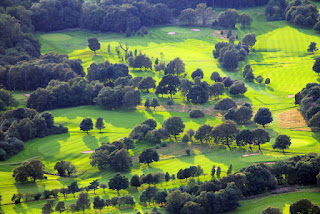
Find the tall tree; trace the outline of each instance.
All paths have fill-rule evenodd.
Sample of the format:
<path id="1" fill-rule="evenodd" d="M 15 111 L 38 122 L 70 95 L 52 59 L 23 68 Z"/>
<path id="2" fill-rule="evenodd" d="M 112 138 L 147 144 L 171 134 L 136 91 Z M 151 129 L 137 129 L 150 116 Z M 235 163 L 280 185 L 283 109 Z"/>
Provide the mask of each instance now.
<path id="1" fill-rule="evenodd" d="M 316 52 L 318 50 L 317 45 L 317 43 L 313 42 L 311 42 L 307 51 L 312 53 L 313 55 L 315 50 Z"/>
<path id="2" fill-rule="evenodd" d="M 95 128 L 100 130 L 100 134 L 101 132 L 101 130 L 105 128 L 105 125 L 102 117 L 98 117 L 100 118 L 97 118 L 95 125 Z"/>
<path id="3" fill-rule="evenodd" d="M 81 210 L 84 212 L 82 213 L 84 213 L 86 209 L 90 209 L 91 202 L 90 201 L 88 193 L 81 192 L 79 195 L 79 196 L 76 202 L 76 206 Z"/>
<path id="4" fill-rule="evenodd" d="M 96 56 L 96 51 L 100 49 L 101 47 L 101 46 L 97 38 L 89 38 L 88 41 L 88 46 L 90 49 L 90 50 L 94 51 L 94 52 Z"/>
<path id="5" fill-rule="evenodd" d="M 262 107 L 261 108 L 260 107 L 254 117 L 254 122 L 261 125 L 265 128 L 265 125 L 272 122 L 273 120 L 272 114 L 270 110 L 268 109 L 270 108 L 266 108 Z"/>
<path id="6" fill-rule="evenodd" d="M 185 72 L 185 65 L 183 61 L 178 57 L 171 61 L 169 63 L 165 69 L 165 75 L 170 74 L 179 76 L 181 74 Z"/>
<path id="7" fill-rule="evenodd" d="M 87 135 L 89 131 L 93 129 L 93 123 L 91 118 L 85 118 L 85 120 L 84 118 L 80 124 L 80 130 L 83 131 L 87 132 Z"/>
<path id="8" fill-rule="evenodd" d="M 105 201 L 104 199 L 99 197 L 100 196 L 95 196 L 94 199 L 93 204 L 93 208 L 95 209 L 99 209 L 100 211 L 101 213 L 101 211 L 105 206 Z"/>
<path id="9" fill-rule="evenodd" d="M 319 75 L 320 75 L 320 57 L 316 58 L 316 60 L 313 66 L 313 71 Z"/>
<path id="10" fill-rule="evenodd" d="M 130 185 L 136 188 L 137 191 L 139 186 L 140 187 L 142 184 L 139 176 L 138 175 L 134 175 L 131 177 L 130 184 Z"/>
<path id="11" fill-rule="evenodd" d="M 230 148 L 230 144 L 234 141 L 239 131 L 236 126 L 236 123 L 233 121 L 228 120 L 214 128 L 212 132 L 212 135 L 215 140 L 216 143 L 221 142 L 226 145 Z"/>
<path id="12" fill-rule="evenodd" d="M 156 108 L 156 107 L 160 106 L 160 104 L 158 98 L 154 97 L 151 99 L 151 101 L 150 106 L 154 108 L 154 112 Z"/>

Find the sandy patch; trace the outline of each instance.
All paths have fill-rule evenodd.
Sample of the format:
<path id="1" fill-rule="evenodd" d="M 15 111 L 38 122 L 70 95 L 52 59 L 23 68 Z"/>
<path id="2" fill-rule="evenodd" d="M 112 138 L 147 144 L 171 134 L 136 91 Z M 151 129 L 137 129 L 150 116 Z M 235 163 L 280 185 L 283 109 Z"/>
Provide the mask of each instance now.
<path id="1" fill-rule="evenodd" d="M 262 164 L 268 165 L 272 165 L 276 163 L 274 162 L 266 162 Z M 253 163 L 256 165 L 261 164 L 259 163 Z"/>
<path id="2" fill-rule="evenodd" d="M 288 95 L 287 99 L 288 98 L 293 98 L 293 95 Z"/>
<path id="3" fill-rule="evenodd" d="M 199 32 L 201 30 L 199 29 L 189 29 L 192 31 Z"/>
<path id="4" fill-rule="evenodd" d="M 23 99 L 23 101 L 29 101 L 27 99 Z"/>
<path id="5" fill-rule="evenodd" d="M 311 129 L 307 126 L 306 122 L 298 109 L 293 109 L 280 113 L 278 116 L 278 120 L 277 120 L 280 127 L 281 128 L 287 129 L 291 129 L 303 131 L 311 131 Z"/>
<path id="6" fill-rule="evenodd" d="M 260 153 L 251 153 L 253 154 L 248 154 L 242 155 L 242 157 L 246 157 L 251 156 L 260 155 Z"/>
<path id="7" fill-rule="evenodd" d="M 93 153 L 95 152 L 93 151 L 83 151 L 82 153 L 84 154 Z"/>
<path id="8" fill-rule="evenodd" d="M 23 94 L 27 97 L 30 97 L 30 94 Z"/>
<path id="9" fill-rule="evenodd" d="M 174 32 L 168 32 L 168 35 L 173 35 L 177 33 Z"/>

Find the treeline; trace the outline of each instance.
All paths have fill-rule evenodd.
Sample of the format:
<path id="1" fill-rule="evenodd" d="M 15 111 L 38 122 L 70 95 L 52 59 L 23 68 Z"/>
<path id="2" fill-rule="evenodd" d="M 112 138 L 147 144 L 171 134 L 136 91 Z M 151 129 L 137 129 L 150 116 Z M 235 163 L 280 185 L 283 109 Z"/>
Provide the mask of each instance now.
<path id="1" fill-rule="evenodd" d="M 82 77 L 86 75 L 81 64 L 81 60 L 70 60 L 67 55 L 62 55 L 51 53 L 49 54 L 44 54 L 38 59 L 27 61 L 23 61 L 9 67 L 5 68 L 0 68 L 1 73 L 2 77 L 0 80 L 0 84 L 4 87 L 11 90 L 24 90 L 26 91 L 35 90 L 40 87 L 46 87 L 51 80 L 67 81 L 73 78 L 78 77 Z"/>
<path id="2" fill-rule="evenodd" d="M 320 127 L 320 84 L 316 83 L 309 83 L 308 85 L 295 95 L 295 104 L 299 104 L 301 112 L 307 122 L 308 126 L 313 127 Z"/>
<path id="3" fill-rule="evenodd" d="M 58 126 L 54 125 L 54 118 L 50 112 L 44 112 L 41 114 L 32 109 L 24 108 L 18 108 L 13 110 L 9 110 L 3 113 L 0 118 L 0 131 L 1 135 L 0 144 L 0 159 L 5 160 L 11 157 L 24 149 L 24 145 L 23 142 L 30 140 L 34 138 L 43 137 L 54 134 L 68 133 L 68 129 L 62 125 Z"/>
<path id="4" fill-rule="evenodd" d="M 267 6 L 265 11 L 266 17 L 268 21 L 282 20 L 286 20 L 290 23 L 302 27 L 314 28 L 315 30 L 319 31 L 320 22 L 318 22 L 319 12 L 316 6 L 307 0 L 303 1 L 299 0 L 290 1 L 282 0 L 270 0 Z"/>

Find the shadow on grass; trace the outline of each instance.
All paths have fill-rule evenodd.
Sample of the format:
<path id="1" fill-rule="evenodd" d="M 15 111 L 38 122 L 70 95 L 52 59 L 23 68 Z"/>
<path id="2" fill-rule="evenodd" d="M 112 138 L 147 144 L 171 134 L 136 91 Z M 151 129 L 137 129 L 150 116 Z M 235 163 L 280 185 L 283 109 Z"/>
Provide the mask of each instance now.
<path id="1" fill-rule="evenodd" d="M 99 145 L 98 141 L 95 136 L 88 134 L 83 137 L 83 141 L 90 150 L 95 150 Z"/>

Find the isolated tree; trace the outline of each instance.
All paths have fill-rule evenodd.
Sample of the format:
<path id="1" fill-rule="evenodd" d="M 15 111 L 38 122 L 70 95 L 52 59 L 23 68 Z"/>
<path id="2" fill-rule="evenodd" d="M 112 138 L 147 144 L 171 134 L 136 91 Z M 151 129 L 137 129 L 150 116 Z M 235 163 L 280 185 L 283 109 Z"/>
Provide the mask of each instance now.
<path id="1" fill-rule="evenodd" d="M 260 84 L 264 81 L 264 78 L 260 75 L 256 77 L 256 81 Z"/>
<path id="2" fill-rule="evenodd" d="M 92 183 L 91 181 L 89 187 L 88 185 L 89 189 L 93 189 L 94 190 L 94 194 L 95 194 L 95 190 L 98 189 L 99 185 L 99 183 L 97 179 L 95 179 Z"/>
<path id="3" fill-rule="evenodd" d="M 109 185 L 109 189 L 113 190 L 117 190 L 118 195 L 120 195 L 119 191 L 123 189 L 124 189 L 128 188 L 129 184 L 129 183 L 128 179 L 124 176 L 121 176 L 118 172 L 114 177 L 110 179 L 108 185 Z"/>
<path id="4" fill-rule="evenodd" d="M 150 165 L 150 163 L 159 161 L 159 156 L 157 152 L 157 151 L 154 150 L 150 148 L 145 150 L 139 155 L 139 163 L 143 163 L 148 164 L 149 167 Z"/>
<path id="5" fill-rule="evenodd" d="M 195 79 L 196 77 L 200 77 L 200 79 L 203 79 L 204 75 L 203 71 L 202 70 L 198 68 L 198 69 L 194 71 L 191 75 L 192 79 Z"/>
<path id="6" fill-rule="evenodd" d="M 181 11 L 179 16 L 178 18 L 180 23 L 190 25 L 194 25 L 196 23 L 197 19 L 197 14 L 195 10 L 190 8 L 188 8 L 186 9 Z"/>
<path id="7" fill-rule="evenodd" d="M 78 181 L 75 181 L 71 183 L 72 184 L 68 186 L 68 191 L 73 194 L 73 195 L 75 199 L 75 193 L 78 192 L 79 192 L 79 188 L 77 182 Z"/>
<path id="8" fill-rule="evenodd" d="M 313 42 L 311 42 L 307 51 L 312 53 L 313 55 L 314 53 L 314 52 L 318 50 L 317 45 L 317 43 Z"/>
<path id="9" fill-rule="evenodd" d="M 216 171 L 216 167 L 214 164 L 211 170 L 211 177 L 214 178 Z"/>
<path id="10" fill-rule="evenodd" d="M 175 60 L 170 61 L 168 65 L 166 66 L 164 74 L 167 75 L 169 74 L 178 76 L 183 73 L 185 72 L 185 65 L 183 61 L 178 57 L 174 59 Z"/>
<path id="11" fill-rule="evenodd" d="M 316 58 L 316 60 L 313 66 L 313 71 L 319 75 L 320 75 L 320 57 Z"/>
<path id="12" fill-rule="evenodd" d="M 233 165 L 231 163 L 228 169 L 227 174 L 228 175 L 232 174 Z"/>
<path id="13" fill-rule="evenodd" d="M 273 145 L 273 149 L 279 149 L 283 150 L 283 154 L 284 153 L 286 152 L 284 150 L 289 148 L 291 144 L 291 140 L 289 136 L 285 135 L 279 135 L 276 139 L 275 143 Z"/>
<path id="14" fill-rule="evenodd" d="M 91 204 L 88 193 L 81 192 L 79 195 L 79 196 L 76 202 L 76 206 L 85 213 L 86 208 L 87 209 L 90 209 L 90 204 Z"/>
<path id="15" fill-rule="evenodd" d="M 151 99 L 151 101 L 150 106 L 154 108 L 154 112 L 156 108 L 156 107 L 160 106 L 160 104 L 158 98 L 154 97 Z"/>
<path id="16" fill-rule="evenodd" d="M 217 72 L 213 72 L 210 77 L 211 80 L 216 82 L 221 78 L 219 73 Z"/>
<path id="17" fill-rule="evenodd" d="M 204 3 L 201 3 L 197 5 L 195 10 L 196 12 L 197 18 L 198 16 L 201 21 L 202 21 L 202 25 L 206 25 L 207 23 L 211 18 L 213 14 L 213 11 L 211 7 L 206 7 L 208 6 Z"/>
<path id="18" fill-rule="evenodd" d="M 210 85 L 209 91 L 210 89 L 210 94 L 214 96 L 215 98 L 219 99 L 219 96 L 223 95 L 224 91 L 225 93 L 225 88 L 223 83 L 219 82 L 214 83 L 211 87 Z"/>
<path id="19" fill-rule="evenodd" d="M 261 214 L 283 214 L 281 210 L 278 208 L 272 207 L 268 207 L 262 211 Z"/>
<path id="20" fill-rule="evenodd" d="M 249 47 L 253 47 L 255 44 L 257 40 L 256 41 L 256 37 L 255 34 L 247 34 L 247 36 L 246 34 L 242 40 L 242 44 L 247 46 Z"/>
<path id="21" fill-rule="evenodd" d="M 94 51 L 94 52 L 96 56 L 96 51 L 100 49 L 101 47 L 101 46 L 97 38 L 89 38 L 88 41 L 88 46 L 90 49 L 90 50 Z"/>
<path id="22" fill-rule="evenodd" d="M 84 118 L 80 124 L 80 130 L 83 131 L 87 132 L 87 135 L 89 131 L 93 129 L 93 123 L 91 118 L 85 118 L 85 120 Z"/>
<path id="23" fill-rule="evenodd" d="M 237 133 L 238 135 L 239 130 L 238 130 L 235 122 L 230 120 L 228 120 L 214 128 L 212 132 L 212 135 L 215 140 L 216 143 L 220 142 L 226 145 L 230 148 L 230 143 L 231 143 L 235 140 Z"/>
<path id="24" fill-rule="evenodd" d="M 162 126 L 169 134 L 174 136 L 176 140 L 177 140 L 176 136 L 183 132 L 185 127 L 185 125 L 180 117 L 171 117 L 164 121 L 164 122 Z"/>
<path id="25" fill-rule="evenodd" d="M 243 30 L 246 26 L 250 26 L 252 22 L 252 18 L 246 13 L 242 13 L 244 14 L 240 14 L 238 18 L 238 22 L 240 22 L 242 26 Z"/>
<path id="26" fill-rule="evenodd" d="M 140 187 L 142 184 L 142 183 L 139 176 L 138 175 L 134 175 L 131 177 L 130 184 L 130 185 L 136 188 L 137 191 L 139 186 Z"/>
<path id="27" fill-rule="evenodd" d="M 93 204 L 93 208 L 95 209 L 99 209 L 100 211 L 101 213 L 101 211 L 105 206 L 105 201 L 104 199 L 99 197 L 100 196 L 95 196 L 94 199 Z"/>
<path id="28" fill-rule="evenodd" d="M 107 187 L 107 185 L 103 183 L 101 183 L 100 186 L 101 189 L 103 189 L 105 195 L 105 190 Z"/>
<path id="29" fill-rule="evenodd" d="M 250 148 L 251 149 L 252 149 L 251 146 L 253 142 L 253 133 L 248 129 L 243 129 L 245 130 L 241 130 L 239 134 L 236 137 L 236 142 L 238 146 L 244 146 L 248 144 Z"/>
<path id="30" fill-rule="evenodd" d="M 252 131 L 253 135 L 253 140 L 255 145 L 258 145 L 259 149 L 260 150 L 261 150 L 260 146 L 262 145 L 260 144 L 266 144 L 264 143 L 270 142 L 270 135 L 268 131 L 267 133 L 267 131 L 263 129 L 257 128 Z"/>
<path id="31" fill-rule="evenodd" d="M 66 210 L 65 206 L 65 202 L 63 201 L 59 201 L 56 206 L 55 209 L 56 212 L 60 212 L 60 214 Z"/>
<path id="32" fill-rule="evenodd" d="M 270 108 L 261 107 L 261 109 L 260 107 L 254 117 L 254 122 L 261 125 L 265 128 L 265 125 L 272 122 L 273 120 L 272 114 L 270 110 L 268 109 Z"/>
<path id="33" fill-rule="evenodd" d="M 32 178 L 34 182 L 38 179 L 43 179 L 44 173 L 44 165 L 40 160 L 36 159 L 34 160 L 29 161 L 31 162 L 25 162 L 20 166 L 14 169 L 13 172 L 13 177 L 15 177 L 15 180 L 19 182 L 25 182 L 29 179 L 27 178 Z"/>
<path id="34" fill-rule="evenodd" d="M 105 125 L 102 117 L 98 117 L 100 118 L 97 118 L 97 120 L 95 124 L 95 128 L 100 130 L 100 134 L 101 132 L 101 130 L 105 128 Z"/>
<path id="35" fill-rule="evenodd" d="M 266 78 L 265 80 L 265 84 L 268 85 L 270 84 L 270 78 Z"/>

